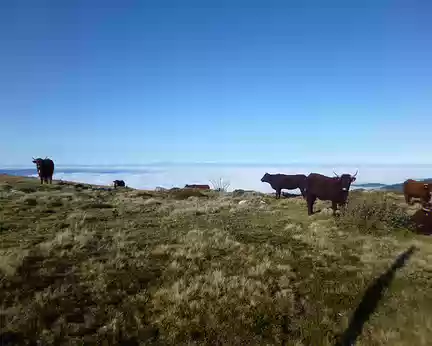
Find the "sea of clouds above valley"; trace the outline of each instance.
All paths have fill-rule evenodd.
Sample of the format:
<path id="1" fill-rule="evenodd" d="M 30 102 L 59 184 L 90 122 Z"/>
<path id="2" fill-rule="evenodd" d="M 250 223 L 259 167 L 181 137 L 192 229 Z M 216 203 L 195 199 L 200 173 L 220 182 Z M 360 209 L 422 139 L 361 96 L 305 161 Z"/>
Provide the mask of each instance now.
<path id="1" fill-rule="evenodd" d="M 401 182 L 408 178 L 419 179 L 432 177 L 432 165 L 387 165 L 341 166 L 305 165 L 267 166 L 263 165 L 255 166 L 204 164 L 195 164 L 191 165 L 141 166 L 128 167 L 124 166 L 84 167 L 73 166 L 65 167 L 57 165 L 53 179 L 57 179 L 101 185 L 110 185 L 114 179 L 124 180 L 129 187 L 143 189 L 153 189 L 159 186 L 165 188 L 182 187 L 186 184 L 210 184 L 210 180 L 222 180 L 231 182 L 229 190 L 238 189 L 254 190 L 264 192 L 273 192 L 269 185 L 260 181 L 265 172 L 291 174 L 316 172 L 332 176 L 334 169 L 338 174 L 347 173 L 354 174 L 357 169 L 359 170 L 356 183 L 360 184 L 371 183 L 380 183 L 391 184 Z M 12 171 L 14 174 L 32 176 L 37 176 L 35 168 Z M 7 169 L 2 171 L 8 173 Z"/>

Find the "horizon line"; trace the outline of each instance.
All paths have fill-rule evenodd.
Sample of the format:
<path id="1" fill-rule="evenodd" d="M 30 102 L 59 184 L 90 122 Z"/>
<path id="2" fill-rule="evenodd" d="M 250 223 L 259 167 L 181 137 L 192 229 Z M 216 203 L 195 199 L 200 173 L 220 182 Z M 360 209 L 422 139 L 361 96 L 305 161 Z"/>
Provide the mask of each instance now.
<path id="1" fill-rule="evenodd" d="M 256 167 L 269 166 L 323 166 L 321 167 L 342 166 L 356 167 L 367 166 L 383 167 L 396 166 L 432 166 L 432 163 L 415 163 L 411 162 L 391 163 L 375 163 L 361 162 L 357 163 L 329 162 L 281 162 L 277 163 L 273 162 L 224 162 L 198 161 L 194 162 L 180 161 L 157 161 L 159 162 L 135 163 L 102 163 L 84 164 L 62 163 L 55 163 L 56 166 L 65 167 L 131 167 L 166 166 L 191 166 L 195 165 L 212 166 L 252 166 Z M 32 168 L 35 166 L 29 162 L 25 164 L 10 164 L 4 165 L 0 164 L 0 168 L 4 169 L 25 168 Z"/>

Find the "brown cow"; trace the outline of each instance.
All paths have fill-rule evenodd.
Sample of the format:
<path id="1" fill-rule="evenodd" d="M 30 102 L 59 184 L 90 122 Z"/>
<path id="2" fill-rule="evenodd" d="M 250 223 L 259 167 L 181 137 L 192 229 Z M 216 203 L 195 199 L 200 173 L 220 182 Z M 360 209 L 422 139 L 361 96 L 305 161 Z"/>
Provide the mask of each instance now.
<path id="1" fill-rule="evenodd" d="M 432 206 L 430 202 L 422 208 L 417 211 L 411 216 L 411 220 L 413 221 L 415 228 L 418 233 L 425 234 L 432 234 L 432 209 L 431 211 Z"/>
<path id="2" fill-rule="evenodd" d="M 429 202 L 431 198 L 432 184 L 416 181 L 412 179 L 407 179 L 403 184 L 403 191 L 405 198 L 406 204 L 413 204 L 410 199 L 414 197 L 416 198 L 420 198 L 423 203 L 424 204 Z"/>
<path id="3" fill-rule="evenodd" d="M 346 204 L 351 183 L 355 181 L 358 171 L 353 176 L 349 174 L 343 174 L 340 176 L 335 173 L 336 177 L 328 177 L 320 174 L 314 173 L 309 174 L 306 181 L 306 196 L 308 212 L 308 216 L 313 214 L 313 206 L 316 200 L 316 199 L 332 201 L 333 216 L 334 216 L 338 205 L 342 205 Z"/>
<path id="4" fill-rule="evenodd" d="M 192 184 L 186 184 L 184 188 L 186 189 L 190 188 L 188 189 L 195 189 L 210 190 L 210 186 L 208 185 Z"/>

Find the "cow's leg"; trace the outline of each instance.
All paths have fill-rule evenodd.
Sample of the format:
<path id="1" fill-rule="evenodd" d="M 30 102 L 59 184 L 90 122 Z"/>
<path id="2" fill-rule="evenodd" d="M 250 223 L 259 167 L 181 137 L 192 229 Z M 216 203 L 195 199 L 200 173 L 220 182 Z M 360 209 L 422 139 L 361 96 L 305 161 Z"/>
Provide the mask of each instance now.
<path id="1" fill-rule="evenodd" d="M 50 176 L 49 181 L 50 184 L 52 184 L 52 176 Z"/>
<path id="2" fill-rule="evenodd" d="M 338 206 L 337 202 L 332 201 L 333 216 L 337 215 L 336 214 L 337 208 L 337 204 Z"/>
<path id="3" fill-rule="evenodd" d="M 43 180 L 44 181 L 43 177 L 40 177 L 41 184 L 43 184 Z"/>
<path id="4" fill-rule="evenodd" d="M 317 197 L 313 196 L 308 195 L 307 197 L 307 201 L 308 215 L 312 215 L 313 213 L 313 206 L 316 199 L 316 198 Z"/>
<path id="5" fill-rule="evenodd" d="M 303 188 L 300 189 L 302 195 L 305 200 L 306 198 L 306 196 L 305 189 Z"/>
<path id="6" fill-rule="evenodd" d="M 279 199 L 281 195 L 281 189 L 276 189 L 276 198 Z"/>
<path id="7" fill-rule="evenodd" d="M 407 194 L 404 195 L 406 203 L 409 205 L 410 203 L 411 198 L 409 198 L 411 197 Z"/>

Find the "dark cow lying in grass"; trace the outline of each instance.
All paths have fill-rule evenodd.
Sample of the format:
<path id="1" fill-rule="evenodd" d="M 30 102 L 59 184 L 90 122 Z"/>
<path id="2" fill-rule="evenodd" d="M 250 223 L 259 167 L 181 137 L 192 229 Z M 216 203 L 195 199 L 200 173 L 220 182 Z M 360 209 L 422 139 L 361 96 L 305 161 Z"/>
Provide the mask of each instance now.
<path id="1" fill-rule="evenodd" d="M 40 178 L 41 184 L 43 184 L 43 182 L 52 184 L 52 179 L 54 171 L 54 163 L 51 159 L 47 158 L 44 159 L 40 158 L 33 158 L 32 162 L 36 164 L 38 174 Z"/>
<path id="2" fill-rule="evenodd" d="M 197 189 L 206 190 L 210 190 L 210 186 L 205 184 L 186 184 L 184 188 L 187 189 Z"/>
<path id="3" fill-rule="evenodd" d="M 305 197 L 305 192 L 306 176 L 302 174 L 291 175 L 279 174 L 273 174 L 265 173 L 263 177 L 261 178 L 261 182 L 269 183 L 272 188 L 276 191 L 276 198 L 280 198 L 282 189 L 292 190 L 297 188 L 300 189 L 302 196 Z"/>
<path id="4" fill-rule="evenodd" d="M 114 188 L 121 187 L 125 187 L 125 182 L 122 180 L 114 180 L 113 182 Z"/>
<path id="5" fill-rule="evenodd" d="M 429 235 L 432 234 L 432 203 L 427 203 L 429 204 L 425 204 L 422 208 L 418 210 L 412 215 L 411 219 L 414 225 L 415 229 L 418 233 L 425 234 Z"/>

